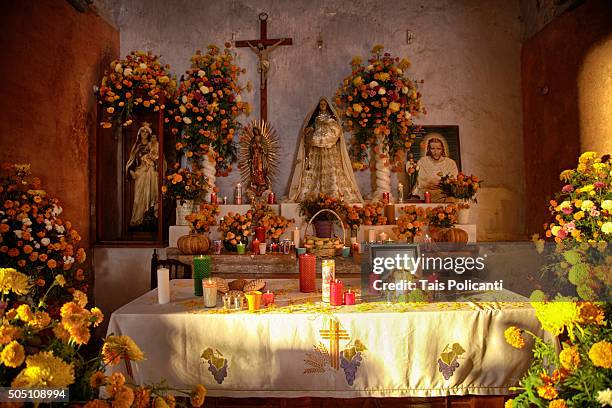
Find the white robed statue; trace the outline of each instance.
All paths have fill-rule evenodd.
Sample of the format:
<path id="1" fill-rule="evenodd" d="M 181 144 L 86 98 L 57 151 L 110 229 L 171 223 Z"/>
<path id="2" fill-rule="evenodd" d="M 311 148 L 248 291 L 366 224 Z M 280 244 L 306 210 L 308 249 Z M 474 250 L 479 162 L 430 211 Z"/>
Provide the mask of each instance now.
<path id="1" fill-rule="evenodd" d="M 300 202 L 309 195 L 321 193 L 334 197 L 342 198 L 348 203 L 356 203 L 363 202 L 352 168 L 345 141 L 342 126 L 337 113 L 325 97 L 321 97 L 315 108 L 306 118 L 300 131 L 298 153 L 289 192 L 289 201 Z"/>
<path id="2" fill-rule="evenodd" d="M 149 124 L 145 122 L 142 127 L 138 130 L 136 141 L 131 149 L 129 158 L 126 164 L 126 172 L 134 181 L 134 197 L 130 226 L 137 226 L 142 224 L 144 219 L 145 214 L 151 207 L 156 208 L 158 201 L 158 175 L 157 164 L 159 157 L 159 143 L 156 135 L 153 134 Z"/>

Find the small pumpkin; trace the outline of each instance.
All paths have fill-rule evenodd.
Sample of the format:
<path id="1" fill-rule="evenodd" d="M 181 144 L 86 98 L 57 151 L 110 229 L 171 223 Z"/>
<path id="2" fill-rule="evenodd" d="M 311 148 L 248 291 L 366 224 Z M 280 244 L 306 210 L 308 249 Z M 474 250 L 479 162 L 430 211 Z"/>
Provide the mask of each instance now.
<path id="1" fill-rule="evenodd" d="M 177 242 L 177 247 L 183 254 L 192 255 L 204 254 L 210 247 L 210 240 L 207 236 L 200 234 L 191 234 L 180 237 Z"/>
<path id="2" fill-rule="evenodd" d="M 430 233 L 432 238 L 435 242 L 444 242 L 453 243 L 464 244 L 468 242 L 468 233 L 464 230 L 460 228 L 452 227 L 454 228 L 436 228 L 430 229 Z"/>

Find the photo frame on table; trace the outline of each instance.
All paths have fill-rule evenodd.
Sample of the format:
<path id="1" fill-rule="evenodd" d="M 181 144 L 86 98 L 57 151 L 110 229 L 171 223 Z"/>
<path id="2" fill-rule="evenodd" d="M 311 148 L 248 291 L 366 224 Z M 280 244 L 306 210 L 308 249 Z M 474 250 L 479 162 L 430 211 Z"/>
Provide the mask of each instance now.
<path id="1" fill-rule="evenodd" d="M 436 137 L 441 138 L 444 145 L 446 156 L 452 159 L 456 162 L 459 171 L 461 171 L 461 159 L 460 146 L 459 125 L 423 125 L 422 126 L 416 127 L 410 132 L 417 136 L 411 145 L 410 152 L 413 156 L 413 160 L 416 162 L 427 153 L 427 143 L 431 137 Z"/>
<path id="2" fill-rule="evenodd" d="M 415 243 L 392 243 L 382 244 L 368 243 L 364 245 L 364 253 L 362 257 L 361 279 L 362 293 L 367 293 L 371 283 L 372 278 L 383 280 L 385 282 L 389 282 L 393 280 L 393 270 L 386 270 L 380 274 L 373 274 L 374 258 L 395 258 L 398 254 L 403 260 L 404 254 L 415 260 L 419 258 L 421 253 L 419 244 Z M 416 272 L 416 276 L 421 276 L 421 271 L 419 267 Z"/>

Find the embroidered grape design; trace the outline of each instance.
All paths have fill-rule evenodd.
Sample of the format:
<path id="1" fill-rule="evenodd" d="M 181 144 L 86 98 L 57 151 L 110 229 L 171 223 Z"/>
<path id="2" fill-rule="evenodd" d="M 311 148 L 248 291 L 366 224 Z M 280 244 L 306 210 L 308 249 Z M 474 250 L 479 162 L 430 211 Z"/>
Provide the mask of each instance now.
<path id="1" fill-rule="evenodd" d="M 345 359 L 345 353 L 341 353 L 341 362 L 340 366 L 344 371 L 345 375 L 348 385 L 353 386 L 356 375 L 357 369 L 360 365 L 361 360 L 362 362 L 361 352 L 357 352 L 351 360 Z"/>
<path id="2" fill-rule="evenodd" d="M 442 361 L 442 359 L 438 359 L 439 369 L 439 370 L 443 375 L 445 379 L 445 380 L 449 380 L 451 376 L 452 376 L 454 372 L 459 366 L 459 364 L 456 357 L 452 360 L 452 361 L 450 365 L 449 365 Z"/>
<path id="3" fill-rule="evenodd" d="M 225 360 L 223 366 L 219 370 L 209 359 L 208 364 L 209 362 L 209 367 L 208 369 L 212 374 L 218 384 L 222 384 L 222 383 L 224 379 L 227 375 L 227 360 Z"/>

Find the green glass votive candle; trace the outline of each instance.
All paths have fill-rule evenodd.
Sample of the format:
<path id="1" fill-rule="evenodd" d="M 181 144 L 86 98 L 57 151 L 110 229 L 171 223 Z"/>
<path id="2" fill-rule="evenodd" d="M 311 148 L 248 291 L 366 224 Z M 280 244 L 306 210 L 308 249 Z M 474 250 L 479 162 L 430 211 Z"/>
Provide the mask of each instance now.
<path id="1" fill-rule="evenodd" d="M 194 267 L 193 278 L 201 280 L 206 279 L 211 277 L 211 257 L 204 255 L 194 256 L 193 263 Z"/>
<path id="2" fill-rule="evenodd" d="M 242 255 L 245 254 L 246 250 L 246 246 L 244 243 L 240 242 L 236 245 L 238 255 Z"/>

